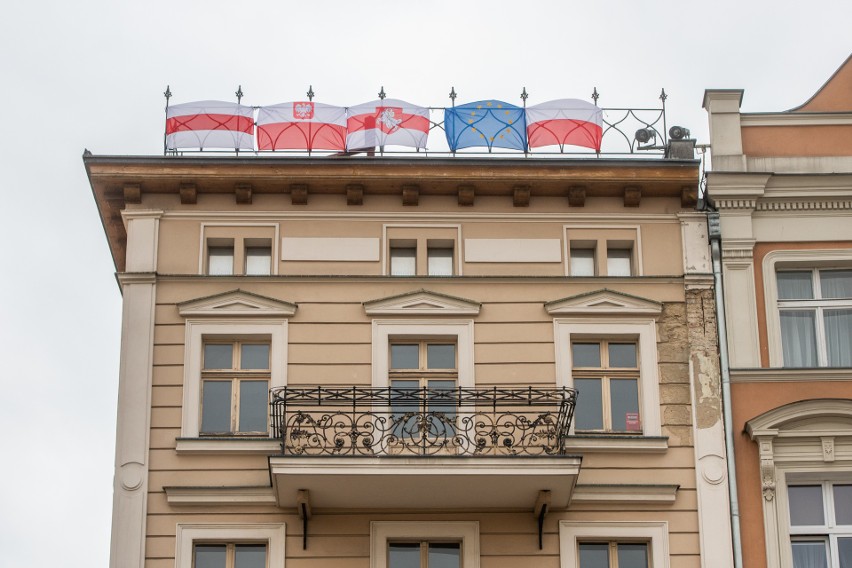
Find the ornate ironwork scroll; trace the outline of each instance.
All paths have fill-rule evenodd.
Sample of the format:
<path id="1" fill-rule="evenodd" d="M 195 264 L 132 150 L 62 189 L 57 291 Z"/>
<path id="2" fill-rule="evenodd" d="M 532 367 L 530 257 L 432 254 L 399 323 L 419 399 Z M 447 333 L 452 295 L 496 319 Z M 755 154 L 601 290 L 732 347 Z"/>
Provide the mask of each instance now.
<path id="1" fill-rule="evenodd" d="M 275 435 L 281 440 L 282 452 L 289 455 L 381 456 L 400 455 L 469 455 L 563 455 L 577 393 L 568 388 L 471 389 L 333 388 L 283 388 L 272 390 L 271 408 Z"/>

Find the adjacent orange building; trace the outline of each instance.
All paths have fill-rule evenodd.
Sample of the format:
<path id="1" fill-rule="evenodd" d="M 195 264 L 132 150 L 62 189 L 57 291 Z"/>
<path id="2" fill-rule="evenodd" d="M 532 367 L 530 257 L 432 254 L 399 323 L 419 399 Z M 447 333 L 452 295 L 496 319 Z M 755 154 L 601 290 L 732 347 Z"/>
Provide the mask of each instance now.
<path id="1" fill-rule="evenodd" d="M 703 103 L 709 114 L 713 167 L 707 178 L 707 188 L 720 216 L 736 467 L 744 567 L 833 568 L 852 565 L 852 60 L 851 56 L 812 98 L 799 107 L 783 112 L 740 113 L 743 90 L 707 90 Z"/>

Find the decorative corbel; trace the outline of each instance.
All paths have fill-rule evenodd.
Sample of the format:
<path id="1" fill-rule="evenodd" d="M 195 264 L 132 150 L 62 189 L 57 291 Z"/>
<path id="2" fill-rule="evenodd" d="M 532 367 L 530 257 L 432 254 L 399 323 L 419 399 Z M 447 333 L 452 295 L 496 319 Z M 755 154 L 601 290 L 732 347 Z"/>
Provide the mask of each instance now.
<path id="1" fill-rule="evenodd" d="M 291 205 L 307 205 L 308 201 L 308 186 L 305 184 L 291 184 L 290 188 L 291 198 Z"/>
<path id="2" fill-rule="evenodd" d="M 347 205 L 354 206 L 358 206 L 363 205 L 364 190 L 364 186 L 360 184 L 347 184 L 346 189 Z"/>
<path id="3" fill-rule="evenodd" d="M 583 186 L 572 186 L 568 188 L 568 198 L 569 206 L 574 207 L 584 207 L 585 203 L 586 195 L 586 188 Z"/>
<path id="4" fill-rule="evenodd" d="M 774 453 L 772 439 L 760 439 L 759 444 L 760 470 L 761 480 L 761 484 L 763 496 L 766 501 L 773 501 L 775 497 L 776 487 L 776 473 L 774 461 Z"/>
<path id="5" fill-rule="evenodd" d="M 624 207 L 639 207 L 641 199 L 641 188 L 637 186 L 628 186 L 624 188 Z"/>
<path id="6" fill-rule="evenodd" d="M 407 185 L 402 185 L 402 202 L 403 206 L 417 206 L 419 203 L 419 186 L 411 184 Z"/>
<path id="7" fill-rule="evenodd" d="M 235 185 L 236 204 L 252 204 L 252 185 L 245 183 L 239 183 Z"/>
<path id="8" fill-rule="evenodd" d="M 475 198 L 475 190 L 474 186 L 470 185 L 458 185 L 458 206 L 473 206 Z"/>
<path id="9" fill-rule="evenodd" d="M 190 183 L 181 183 L 179 186 L 179 191 L 181 204 L 188 205 L 193 205 L 197 203 L 197 185 Z"/>
<path id="10" fill-rule="evenodd" d="M 123 187 L 123 194 L 125 203 L 140 204 L 141 202 L 141 184 L 125 184 Z"/>
<path id="11" fill-rule="evenodd" d="M 513 203 L 514 207 L 528 207 L 530 204 L 530 199 L 531 191 L 530 186 L 526 185 L 516 185 L 513 190 Z"/>

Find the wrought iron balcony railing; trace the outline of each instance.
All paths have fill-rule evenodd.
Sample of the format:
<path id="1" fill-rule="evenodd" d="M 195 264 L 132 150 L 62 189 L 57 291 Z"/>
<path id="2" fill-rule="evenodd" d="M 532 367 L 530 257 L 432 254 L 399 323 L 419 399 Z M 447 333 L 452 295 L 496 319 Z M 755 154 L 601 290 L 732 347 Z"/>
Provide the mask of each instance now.
<path id="1" fill-rule="evenodd" d="M 322 456 L 437 456 L 460 455 L 530 456 L 563 454 L 576 400 L 576 391 L 566 388 L 414 389 L 389 387 L 385 388 L 298 388 L 284 387 L 271 391 L 271 409 L 275 436 L 280 438 L 284 455 Z"/>

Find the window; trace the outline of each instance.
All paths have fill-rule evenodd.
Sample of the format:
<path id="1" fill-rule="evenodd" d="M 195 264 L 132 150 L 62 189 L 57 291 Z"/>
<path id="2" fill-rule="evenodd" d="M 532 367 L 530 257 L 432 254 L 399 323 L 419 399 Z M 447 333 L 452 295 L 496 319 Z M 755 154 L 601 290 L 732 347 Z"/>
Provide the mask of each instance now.
<path id="1" fill-rule="evenodd" d="M 595 276 L 596 272 L 595 247 L 594 241 L 589 242 L 572 242 L 572 246 L 570 249 L 570 276 Z"/>
<path id="2" fill-rule="evenodd" d="M 648 568 L 649 564 L 648 549 L 648 544 L 643 542 L 622 542 L 613 541 L 609 542 L 588 542 L 579 544 L 579 568 Z"/>
<path id="3" fill-rule="evenodd" d="M 209 239 L 207 249 L 207 274 L 212 275 L 232 275 L 234 272 L 234 248 L 233 239 Z"/>
<path id="4" fill-rule="evenodd" d="M 630 276 L 633 274 L 632 265 L 632 243 L 628 242 L 607 241 L 607 276 Z"/>
<path id="5" fill-rule="evenodd" d="M 272 249 L 271 244 L 268 240 L 260 239 L 245 239 L 245 262 L 244 273 L 247 275 L 267 275 L 271 274 L 272 258 Z"/>
<path id="6" fill-rule="evenodd" d="M 201 420 L 200 433 L 208 435 L 225 434 L 267 434 L 267 408 L 270 370 L 270 344 L 254 340 L 229 342 L 206 341 L 203 349 Z"/>
<path id="7" fill-rule="evenodd" d="M 566 275 L 580 277 L 606 276 L 611 277 L 628 277 L 642 274 L 640 231 L 638 226 L 589 226 L 565 226 L 566 249 L 568 260 Z"/>
<path id="8" fill-rule="evenodd" d="M 790 520 L 790 528 L 793 568 L 847 568 L 852 566 L 852 484 L 831 483 L 827 481 L 819 484 L 797 485 L 789 485 L 787 491 Z"/>
<path id="9" fill-rule="evenodd" d="M 573 383 L 579 394 L 579 402 L 575 411 L 575 430 L 580 431 L 600 431 L 630 433 L 641 433 L 639 405 L 639 368 L 636 343 L 622 340 L 610 340 L 590 341 L 577 339 L 571 344 Z"/>
<path id="10" fill-rule="evenodd" d="M 849 347 L 852 343 L 852 270 L 824 269 L 780 270 L 776 273 L 778 306 L 779 312 L 784 367 L 852 367 L 852 351 Z"/>
<path id="11" fill-rule="evenodd" d="M 266 544 L 195 544 L 193 568 L 267 568 L 267 549 Z"/>
<path id="12" fill-rule="evenodd" d="M 419 542 L 388 542 L 388 568 L 461 568 L 461 544 L 457 542 L 434 542 L 423 541 Z"/>
<path id="13" fill-rule="evenodd" d="M 561 568 L 663 568 L 669 566 L 668 535 L 668 525 L 664 522 L 606 522 L 584 521 L 559 521 Z"/>
<path id="14" fill-rule="evenodd" d="M 371 525 L 371 549 L 370 568 L 479 568 L 479 526 L 477 522 L 453 521 L 398 522 L 386 521 L 373 521 Z"/>
<path id="15" fill-rule="evenodd" d="M 415 414 L 421 411 L 417 404 L 404 400 L 406 392 L 427 389 L 428 397 L 431 401 L 442 392 L 452 391 L 456 388 L 457 372 L 456 344 L 445 340 L 426 340 L 414 342 L 405 342 L 394 340 L 390 345 L 389 381 L 391 389 L 393 419 L 396 436 L 408 439 L 419 439 L 423 437 L 443 437 L 453 434 L 456 414 L 455 405 L 430 401 L 426 409 L 430 419 L 422 423 Z"/>
<path id="16" fill-rule="evenodd" d="M 285 523 L 246 523 L 232 524 L 217 522 L 219 523 L 177 523 L 176 531 L 175 568 L 264 568 L 283 567 L 285 555 Z"/>
<path id="17" fill-rule="evenodd" d="M 390 250 L 390 274 L 393 276 L 412 276 L 416 275 L 416 266 L 417 262 L 416 253 L 416 244 L 405 242 L 392 242 Z"/>

